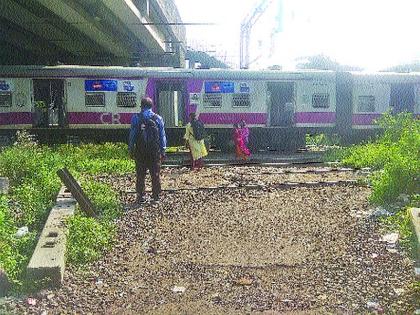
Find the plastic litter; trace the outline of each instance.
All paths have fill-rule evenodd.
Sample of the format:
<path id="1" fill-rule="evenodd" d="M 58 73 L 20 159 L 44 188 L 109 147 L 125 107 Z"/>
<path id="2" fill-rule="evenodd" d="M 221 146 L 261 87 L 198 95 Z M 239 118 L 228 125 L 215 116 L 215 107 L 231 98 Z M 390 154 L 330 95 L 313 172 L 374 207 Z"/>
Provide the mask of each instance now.
<path id="1" fill-rule="evenodd" d="M 397 233 L 389 233 L 391 234 L 387 234 L 382 237 L 382 241 L 386 242 L 391 245 L 392 245 L 396 244 L 399 238 L 399 234 Z"/>
<path id="2" fill-rule="evenodd" d="M 29 231 L 29 230 L 27 226 L 25 226 L 20 228 L 19 228 L 15 235 L 17 238 L 21 238 L 30 232 Z"/>

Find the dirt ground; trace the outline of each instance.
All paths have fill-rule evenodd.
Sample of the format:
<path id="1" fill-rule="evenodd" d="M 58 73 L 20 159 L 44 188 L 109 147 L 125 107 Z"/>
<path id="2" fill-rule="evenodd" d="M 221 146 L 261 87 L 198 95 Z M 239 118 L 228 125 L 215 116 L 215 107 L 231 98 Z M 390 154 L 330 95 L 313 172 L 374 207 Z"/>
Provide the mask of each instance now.
<path id="1" fill-rule="evenodd" d="M 411 313 L 418 306 L 410 284 L 414 281 L 412 273 L 413 263 L 398 246 L 392 249 L 382 240 L 383 232 L 376 221 L 367 216 L 372 208 L 368 203 L 369 188 L 353 186 L 330 186 L 326 187 L 279 189 L 269 188 L 248 190 L 244 188 L 222 189 L 211 191 L 181 191 L 164 194 L 161 203 L 138 206 L 133 203 L 135 195 L 121 193 L 122 201 L 127 211 L 119 222 L 119 235 L 117 245 L 99 261 L 83 270 L 70 269 L 66 272 L 64 286 L 58 290 L 45 290 L 34 296 L 37 300 L 36 306 L 28 306 L 26 299 L 16 302 L 15 313 L 56 314 L 263 314 L 321 314 L 382 312 L 389 313 Z M 197 173 L 181 169 L 163 170 L 163 187 L 200 187 L 227 184 L 240 181 L 269 183 L 287 180 L 303 181 L 322 178 L 355 179 L 360 175 L 353 173 L 301 174 L 275 174 L 279 169 L 245 167 L 237 169 L 209 168 Z M 134 175 L 112 179 L 101 176 L 102 181 L 113 181 L 114 188 L 124 191 L 134 190 Z"/>

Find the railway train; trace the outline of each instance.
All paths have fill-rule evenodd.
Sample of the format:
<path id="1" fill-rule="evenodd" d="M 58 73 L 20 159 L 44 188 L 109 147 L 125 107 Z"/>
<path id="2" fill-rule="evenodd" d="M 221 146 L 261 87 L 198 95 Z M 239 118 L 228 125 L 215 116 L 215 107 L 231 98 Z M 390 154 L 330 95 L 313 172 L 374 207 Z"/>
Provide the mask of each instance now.
<path id="1" fill-rule="evenodd" d="M 77 66 L 0 66 L 0 136 L 5 141 L 14 135 L 16 130 L 28 129 L 42 141 L 51 142 L 65 142 L 70 137 L 82 140 L 111 141 L 126 141 L 132 115 L 139 112 L 140 97 L 148 96 L 153 99 L 156 112 L 164 118 L 169 145 L 180 145 L 185 126 L 190 112 L 197 112 L 201 121 L 205 124 L 213 145 L 223 150 L 228 148 L 232 125 L 243 119 L 251 129 L 250 146 L 255 150 L 271 148 L 275 150 L 294 149 L 304 145 L 306 133 L 338 134 L 347 140 L 368 136 L 375 132 L 374 120 L 391 108 L 395 112 L 408 111 L 420 116 L 420 74 L 344 72 L 322 71 L 262 71 L 244 70 L 111 67 Z"/>

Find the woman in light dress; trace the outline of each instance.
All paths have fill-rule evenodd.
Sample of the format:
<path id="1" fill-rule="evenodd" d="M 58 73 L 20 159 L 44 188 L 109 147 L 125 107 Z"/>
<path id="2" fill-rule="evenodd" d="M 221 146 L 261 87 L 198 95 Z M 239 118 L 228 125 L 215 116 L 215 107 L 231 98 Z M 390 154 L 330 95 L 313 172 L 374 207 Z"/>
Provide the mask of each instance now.
<path id="1" fill-rule="evenodd" d="M 193 124 L 198 122 L 202 127 L 202 123 L 197 120 L 196 113 L 190 113 L 190 123 L 187 124 L 185 133 L 184 138 L 186 141 L 186 146 L 190 149 L 191 165 L 191 170 L 197 169 L 201 169 L 203 166 L 203 158 L 208 155 L 208 153 L 204 141 L 204 139 L 198 140 L 195 138 Z"/>

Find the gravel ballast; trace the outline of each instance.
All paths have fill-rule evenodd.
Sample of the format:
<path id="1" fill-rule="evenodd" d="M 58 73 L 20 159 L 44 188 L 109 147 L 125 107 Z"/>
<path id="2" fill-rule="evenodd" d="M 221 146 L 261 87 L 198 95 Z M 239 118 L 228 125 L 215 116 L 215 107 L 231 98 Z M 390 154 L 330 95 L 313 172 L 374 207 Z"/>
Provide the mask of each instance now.
<path id="1" fill-rule="evenodd" d="M 44 291 L 32 296 L 38 302 L 30 307 L 26 299 L 16 302 L 16 313 L 54 314 L 58 313 L 161 314 L 242 314 L 246 313 L 265 314 L 305 314 L 386 312 L 409 313 L 418 307 L 411 286 L 414 280 L 412 261 L 398 246 L 391 252 L 387 243 L 382 240 L 383 234 L 378 223 L 365 215 L 373 207 L 368 204 L 369 189 L 365 187 L 330 186 L 308 188 L 300 187 L 283 190 L 271 188 L 251 190 L 241 188 L 210 191 L 182 191 L 164 194 L 160 204 L 147 204 L 140 207 L 133 204 L 135 196 L 131 194 L 120 194 L 127 211 L 118 223 L 119 231 L 117 245 L 99 261 L 81 271 L 70 269 L 65 274 L 64 287 L 56 291 Z M 256 167 L 244 167 L 239 169 L 210 168 L 198 173 L 184 170 L 169 170 L 163 174 L 163 183 L 168 186 L 189 187 L 237 182 L 236 176 L 266 183 L 271 181 L 288 180 L 294 175 L 296 181 L 311 180 L 306 176 L 333 177 L 337 179 L 354 179 L 359 176 L 355 173 L 313 174 L 257 174 L 262 171 Z M 121 191 L 134 189 L 134 176 L 118 177 L 113 186 Z M 174 185 L 168 183 L 171 174 L 174 178 Z M 104 176 L 98 180 L 111 181 L 110 177 Z M 175 180 L 176 171 L 182 176 Z"/>

